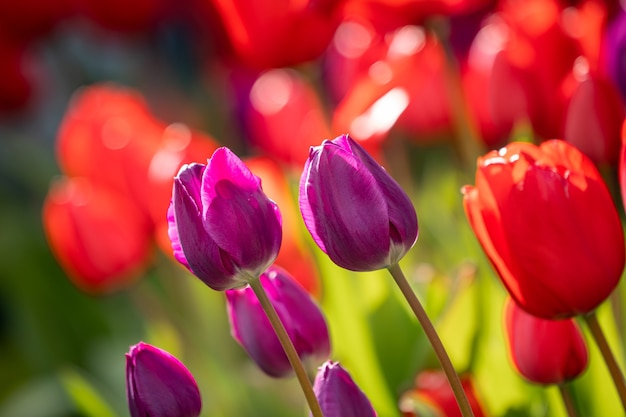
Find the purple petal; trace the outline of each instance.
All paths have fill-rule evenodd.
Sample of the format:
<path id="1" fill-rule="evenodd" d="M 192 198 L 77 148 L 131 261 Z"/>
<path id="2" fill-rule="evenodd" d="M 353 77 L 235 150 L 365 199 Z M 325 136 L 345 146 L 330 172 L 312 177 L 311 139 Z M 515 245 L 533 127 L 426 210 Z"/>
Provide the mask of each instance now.
<path id="1" fill-rule="evenodd" d="M 202 201 L 204 207 L 208 207 L 216 194 L 216 184 L 225 180 L 234 184 L 241 189 L 249 191 L 254 191 L 261 188 L 260 179 L 254 175 L 240 159 L 229 149 L 225 147 L 221 147 L 216 150 L 208 161 L 205 174 L 202 179 L 203 184 L 202 193 Z"/>
<path id="2" fill-rule="evenodd" d="M 187 166 L 183 166 L 174 180 L 173 195 L 173 200 L 175 219 L 180 245 L 183 250 L 184 256 L 192 272 L 210 287 L 219 291 L 238 286 L 243 284 L 233 280 L 232 268 L 229 269 L 229 265 L 224 265 L 220 251 L 218 247 L 211 237 L 205 230 L 201 213 L 200 190 L 200 180 L 204 167 L 198 163 Z"/>
<path id="3" fill-rule="evenodd" d="M 253 276 L 257 276 L 267 268 L 275 259 L 279 251 L 282 238 L 282 231 L 278 207 L 259 189 L 251 192 L 241 188 L 226 179 L 215 184 L 215 196 L 210 202 L 210 206 L 205 209 L 205 216 L 204 227 L 220 248 L 232 261 L 236 269 L 249 271 Z"/>
<path id="4" fill-rule="evenodd" d="M 188 270 L 192 271 L 191 270 L 185 256 L 181 246 L 175 219 L 174 206 L 171 200 L 167 211 L 168 233 L 169 240 L 170 240 L 174 258 L 180 263 L 185 266 Z"/>

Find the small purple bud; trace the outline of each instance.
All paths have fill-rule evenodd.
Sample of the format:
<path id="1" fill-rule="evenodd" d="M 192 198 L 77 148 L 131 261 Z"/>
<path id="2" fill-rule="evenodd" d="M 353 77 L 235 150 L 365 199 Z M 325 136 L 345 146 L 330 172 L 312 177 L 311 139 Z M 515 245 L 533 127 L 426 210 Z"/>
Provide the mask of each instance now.
<path id="1" fill-rule="evenodd" d="M 318 363 L 328 358 L 330 351 L 329 335 L 325 319 L 320 309 L 308 293 L 284 270 L 273 265 L 261 275 L 260 281 L 286 330 L 301 360 Z M 226 291 L 228 313 L 232 335 L 264 372 L 273 377 L 284 377 L 292 374 L 291 365 L 269 320 L 251 287 Z"/>
<path id="2" fill-rule="evenodd" d="M 198 164 L 183 165 L 174 181 L 172 203 L 168 211 L 169 233 L 175 258 L 210 287 L 219 291 L 243 286 L 251 279 L 259 276 L 276 259 L 282 239 L 281 217 L 277 205 L 264 194 L 259 178 L 253 175 L 240 159 L 227 148 L 218 148 L 206 165 Z"/>
<path id="3" fill-rule="evenodd" d="M 319 369 L 315 379 L 313 388 L 321 408 L 324 417 L 376 417 L 377 415 L 370 402 L 366 396 L 354 382 L 348 372 L 340 366 L 338 362 L 326 361 Z"/>
<path id="4" fill-rule="evenodd" d="M 198 417 L 201 410 L 201 399 L 199 390 L 193 377 L 186 367 L 175 357 L 163 350 L 142 342 L 134 345 L 126 355 L 126 380 L 127 396 L 131 417 Z"/>
<path id="5" fill-rule="evenodd" d="M 397 263 L 415 243 L 418 233 L 417 215 L 410 199 L 395 180 L 358 144 L 347 135 L 343 135 L 331 141 L 326 140 L 319 146 L 311 148 L 300 181 L 299 199 L 300 209 L 306 226 L 318 246 L 339 266 L 353 271 L 367 271 L 385 268 Z"/>

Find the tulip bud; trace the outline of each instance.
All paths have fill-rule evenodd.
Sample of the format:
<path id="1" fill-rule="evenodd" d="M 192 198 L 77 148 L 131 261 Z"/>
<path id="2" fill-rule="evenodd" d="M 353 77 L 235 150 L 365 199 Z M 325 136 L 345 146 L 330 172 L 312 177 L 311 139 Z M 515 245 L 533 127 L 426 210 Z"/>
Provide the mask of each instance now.
<path id="1" fill-rule="evenodd" d="M 279 208 L 263 193 L 259 178 L 253 175 L 240 159 L 227 148 L 218 148 L 206 165 L 198 164 L 183 165 L 174 180 L 172 204 L 169 215 L 169 233 L 177 259 L 188 266 L 191 271 L 211 288 L 220 291 L 244 286 L 250 279 L 258 277 L 275 259 L 280 248 L 282 233 Z"/>
<path id="2" fill-rule="evenodd" d="M 513 143 L 497 151 L 492 151 L 479 159 L 475 186 L 464 186 L 464 205 L 470 223 L 478 239 L 511 296 L 526 311 L 541 318 L 558 319 L 591 312 L 610 295 L 617 285 L 623 271 L 625 249 L 621 221 L 609 192 L 594 164 L 576 148 L 562 140 L 551 140 L 536 146 L 529 143 Z"/>
<path id="3" fill-rule="evenodd" d="M 199 390 L 193 376 L 179 360 L 167 352 L 145 343 L 141 342 L 136 345 L 132 346 L 126 356 L 126 378 L 127 396 L 131 417 L 197 417 L 201 410 L 201 399 Z"/>
<path id="4" fill-rule="evenodd" d="M 511 359 L 519 373 L 531 382 L 539 384 L 559 384 L 578 377 L 587 367 L 588 357 L 586 345 L 581 332 L 573 319 L 557 320 L 547 320 L 530 315 L 509 298 L 505 308 L 505 322 Z"/>
<path id="5" fill-rule="evenodd" d="M 326 140 L 319 146 L 311 148 L 300 182 L 299 198 L 300 208 L 305 224 L 318 246 L 339 266 L 353 271 L 367 271 L 385 268 L 397 263 L 415 243 L 418 233 L 417 215 L 410 199 L 395 180 L 359 145 L 346 134 L 331 141 Z"/>
<path id="6" fill-rule="evenodd" d="M 261 275 L 260 281 L 286 330 L 300 358 L 315 362 L 327 359 L 330 353 L 330 344 L 328 331 L 324 316 L 309 294 L 284 270 L 273 265 Z M 232 335 L 264 372 L 273 377 L 283 377 L 291 374 L 292 367 L 262 307 L 251 287 L 226 291 L 228 313 Z"/>
<path id="7" fill-rule="evenodd" d="M 326 361 L 319 369 L 315 379 L 313 388 L 317 399 L 323 413 L 324 417 L 376 417 L 376 413 L 367 397 L 354 382 L 348 372 L 340 366 L 338 362 Z"/>

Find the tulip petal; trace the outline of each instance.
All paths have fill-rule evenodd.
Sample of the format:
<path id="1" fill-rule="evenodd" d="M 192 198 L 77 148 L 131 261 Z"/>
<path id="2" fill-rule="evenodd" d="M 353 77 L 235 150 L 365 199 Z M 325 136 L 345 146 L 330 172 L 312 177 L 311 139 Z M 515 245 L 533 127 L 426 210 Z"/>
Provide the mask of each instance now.
<path id="1" fill-rule="evenodd" d="M 181 246 L 175 219 L 174 206 L 171 201 L 167 211 L 168 235 L 173 253 L 175 259 L 184 266 L 191 271 Z"/>
<path id="2" fill-rule="evenodd" d="M 243 265 L 253 276 L 257 276 L 271 264 L 277 255 L 282 240 L 280 212 L 278 208 L 262 191 L 261 182 L 235 154 L 227 148 L 218 148 L 210 159 L 203 175 L 201 192 L 203 207 L 204 227 L 229 260 L 238 271 Z"/>

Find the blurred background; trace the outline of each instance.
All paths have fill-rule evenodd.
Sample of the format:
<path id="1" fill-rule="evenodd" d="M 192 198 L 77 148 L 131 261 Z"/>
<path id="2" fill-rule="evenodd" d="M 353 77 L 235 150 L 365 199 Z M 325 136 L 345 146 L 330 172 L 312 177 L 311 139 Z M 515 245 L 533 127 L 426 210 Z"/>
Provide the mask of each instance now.
<path id="1" fill-rule="evenodd" d="M 262 180 L 265 191 L 281 206 L 285 239 L 278 260 L 320 303 L 330 324 L 334 358 L 342 362 L 372 401 L 380 417 L 413 416 L 413 411 L 399 412 L 400 403 L 421 402 L 447 416 L 434 379 L 418 378 L 438 366 L 423 334 L 386 272 L 352 274 L 332 264 L 313 244 L 298 214 L 297 184 L 309 147 L 348 132 L 379 160 L 414 199 L 420 224 L 420 238 L 401 264 L 441 334 L 457 369 L 467 378 L 486 416 L 565 416 L 556 387 L 535 386 L 516 374 L 509 360 L 501 322 L 505 294 L 465 219 L 460 188 L 474 182 L 476 157 L 516 139 L 539 143 L 557 137 L 576 145 L 599 166 L 623 214 L 617 178 L 626 92 L 626 17 L 619 1 L 483 0 L 190 0 L 182 3 L 171 0 L 23 0 L 19 2 L 0 1 L 0 417 L 127 417 L 123 355 L 141 339 L 167 350 L 182 360 L 196 377 L 203 396 L 203 416 L 294 416 L 307 414 L 296 380 L 273 380 L 260 372 L 230 336 L 223 294 L 212 291 L 173 261 L 167 237 L 166 211 L 171 193 L 171 180 L 183 163 L 205 162 L 217 146 L 230 146 Z M 619 403 L 595 347 L 590 343 L 590 366 L 582 377 L 570 384 L 580 416 L 614 415 Z M 623 363 L 624 285 L 599 312 L 611 342 Z"/>

